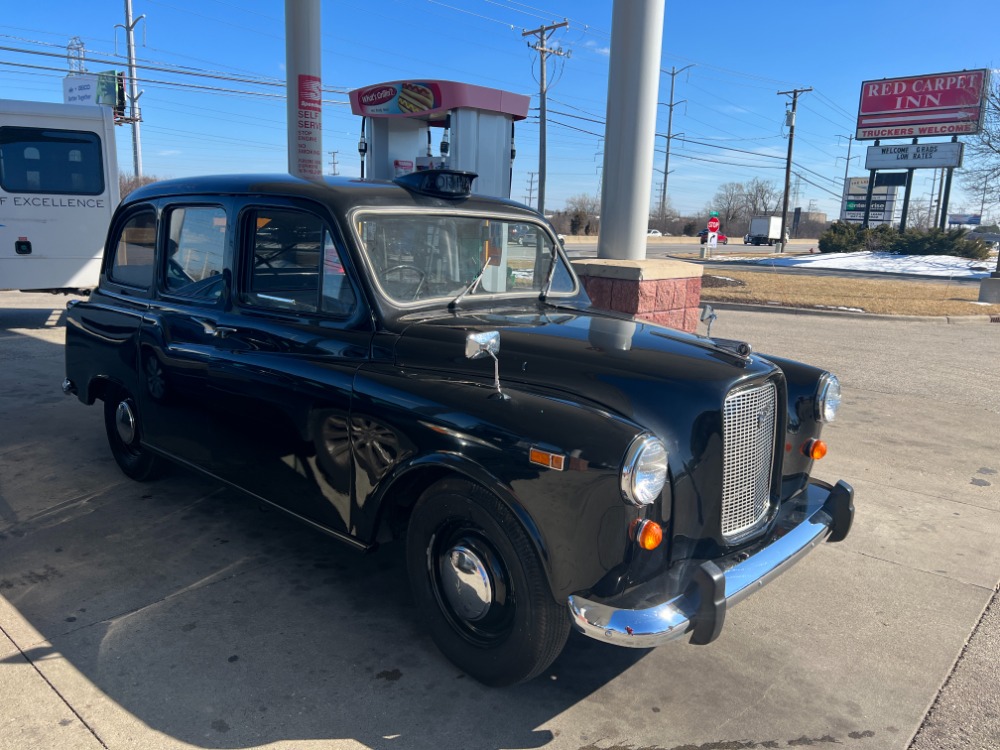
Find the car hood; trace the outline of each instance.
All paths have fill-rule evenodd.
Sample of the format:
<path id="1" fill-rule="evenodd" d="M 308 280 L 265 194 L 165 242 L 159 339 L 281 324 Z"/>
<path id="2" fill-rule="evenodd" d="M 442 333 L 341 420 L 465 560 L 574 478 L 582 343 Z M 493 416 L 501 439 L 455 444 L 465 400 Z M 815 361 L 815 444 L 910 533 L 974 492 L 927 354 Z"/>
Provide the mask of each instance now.
<path id="1" fill-rule="evenodd" d="M 438 370 L 450 377 L 494 378 L 494 361 L 488 356 L 473 361 L 465 357 L 465 339 L 470 332 L 498 331 L 500 335 L 499 372 L 500 386 L 540 388 L 578 400 L 582 399 L 653 428 L 673 404 L 685 411 L 718 410 L 725 394 L 742 382 L 762 378 L 775 371 L 775 365 L 755 355 L 744 357 L 710 339 L 637 320 L 596 311 L 546 307 L 537 309 L 471 311 L 413 320 L 402 332 L 395 349 L 396 364 L 407 369 Z"/>

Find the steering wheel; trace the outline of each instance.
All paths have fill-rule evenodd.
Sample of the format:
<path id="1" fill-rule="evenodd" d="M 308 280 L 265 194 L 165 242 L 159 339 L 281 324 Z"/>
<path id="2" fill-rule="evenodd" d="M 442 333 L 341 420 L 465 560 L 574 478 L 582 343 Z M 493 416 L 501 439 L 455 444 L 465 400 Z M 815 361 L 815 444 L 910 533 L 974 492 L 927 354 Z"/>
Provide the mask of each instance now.
<path id="1" fill-rule="evenodd" d="M 383 273 L 387 278 L 392 272 L 406 270 L 416 272 L 419 276 L 415 287 L 413 291 L 411 299 L 416 300 L 418 295 L 422 288 L 426 279 L 426 272 L 417 266 L 410 264 L 400 264 L 389 267 Z"/>
<path id="2" fill-rule="evenodd" d="M 183 266 L 179 262 L 172 258 L 168 259 L 168 272 L 174 276 L 179 280 L 189 284 L 194 282 L 194 279 L 188 274 Z"/>

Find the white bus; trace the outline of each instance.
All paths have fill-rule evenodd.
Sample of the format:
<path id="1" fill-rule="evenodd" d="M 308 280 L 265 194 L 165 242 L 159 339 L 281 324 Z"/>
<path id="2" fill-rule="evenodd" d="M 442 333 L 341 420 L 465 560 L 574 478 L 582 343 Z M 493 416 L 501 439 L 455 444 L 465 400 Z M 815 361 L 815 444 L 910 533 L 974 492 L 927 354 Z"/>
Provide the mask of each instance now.
<path id="1" fill-rule="evenodd" d="M 0 290 L 45 291 L 61 292 L 86 291 L 97 285 L 104 242 L 112 213 L 120 200 L 114 126 L 112 109 L 104 106 L 31 102 L 0 99 Z"/>

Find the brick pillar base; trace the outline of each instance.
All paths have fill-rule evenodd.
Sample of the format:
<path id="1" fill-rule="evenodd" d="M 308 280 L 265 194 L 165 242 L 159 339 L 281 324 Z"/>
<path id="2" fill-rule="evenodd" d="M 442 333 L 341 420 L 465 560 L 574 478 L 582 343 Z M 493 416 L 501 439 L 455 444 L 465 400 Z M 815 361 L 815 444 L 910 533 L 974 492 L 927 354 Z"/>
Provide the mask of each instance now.
<path id="1" fill-rule="evenodd" d="M 681 261 L 657 259 L 631 260 L 591 259 L 574 259 L 573 265 L 595 307 L 630 314 L 640 319 L 694 333 L 699 323 L 702 266 Z"/>

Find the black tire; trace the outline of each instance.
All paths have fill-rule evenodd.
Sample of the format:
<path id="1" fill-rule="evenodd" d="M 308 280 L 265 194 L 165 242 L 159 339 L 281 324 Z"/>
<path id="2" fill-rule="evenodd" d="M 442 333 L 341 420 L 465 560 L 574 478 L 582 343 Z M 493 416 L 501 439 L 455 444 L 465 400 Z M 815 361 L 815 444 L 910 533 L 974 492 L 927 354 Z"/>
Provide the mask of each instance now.
<path id="1" fill-rule="evenodd" d="M 495 495 L 479 485 L 463 479 L 445 479 L 425 490 L 414 508 L 407 532 L 407 568 L 416 604 L 438 648 L 458 667 L 487 686 L 504 686 L 530 680 L 548 667 L 562 651 L 571 628 L 567 608 L 556 603 L 536 551 L 517 518 Z M 453 579 L 456 557 L 475 573 L 473 580 L 488 579 L 488 591 L 478 591 Z M 472 605 L 483 609 L 470 615 L 455 606 L 461 592 L 472 593 Z M 445 587 L 442 575 L 449 576 L 450 587 Z"/>
<path id="2" fill-rule="evenodd" d="M 119 387 L 108 388 L 104 398 L 104 414 L 106 431 L 110 448 L 116 462 L 124 474 L 136 481 L 146 481 L 154 478 L 163 472 L 165 461 L 141 446 L 141 423 L 135 399 L 126 391 Z"/>

